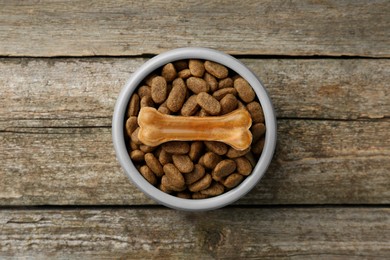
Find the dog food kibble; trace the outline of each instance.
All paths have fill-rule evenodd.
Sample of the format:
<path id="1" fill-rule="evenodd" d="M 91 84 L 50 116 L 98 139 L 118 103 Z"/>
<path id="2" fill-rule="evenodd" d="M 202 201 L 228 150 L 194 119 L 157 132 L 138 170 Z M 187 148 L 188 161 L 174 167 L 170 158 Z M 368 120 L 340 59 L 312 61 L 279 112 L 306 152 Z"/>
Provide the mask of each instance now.
<path id="1" fill-rule="evenodd" d="M 175 112 L 179 111 L 182 107 L 185 100 L 186 96 L 187 89 L 184 81 L 180 78 L 173 80 L 172 87 L 172 89 L 168 96 L 166 105 L 169 110 L 173 112 Z"/>
<path id="2" fill-rule="evenodd" d="M 162 191 L 184 199 L 203 199 L 220 195 L 238 186 L 245 178 L 251 174 L 262 152 L 265 140 L 266 129 L 262 107 L 254 91 L 248 82 L 243 78 L 223 65 L 210 61 L 193 59 L 189 60 L 179 60 L 165 65 L 155 71 L 145 78 L 130 98 L 125 119 L 125 133 L 128 146 L 129 156 L 140 173 L 149 183 Z M 252 125 L 249 130 L 252 134 L 252 142 L 249 148 L 242 150 L 238 150 L 222 142 L 214 141 L 171 141 L 155 146 L 147 145 L 141 142 L 138 136 L 139 131 L 138 118 L 141 108 L 152 107 L 163 114 L 174 116 L 197 117 L 211 117 L 225 115 L 239 109 L 244 109 L 248 111 L 252 120 Z"/>
<path id="3" fill-rule="evenodd" d="M 151 87 L 147 85 L 144 85 L 140 87 L 139 88 L 137 92 L 140 99 L 141 99 L 145 96 L 151 96 Z"/>
<path id="4" fill-rule="evenodd" d="M 126 132 L 128 136 L 132 136 L 131 135 L 138 126 L 137 119 L 137 117 L 133 116 L 131 116 L 127 119 L 125 127 L 126 128 Z"/>
<path id="5" fill-rule="evenodd" d="M 212 178 L 210 174 L 207 174 L 199 180 L 192 184 L 188 186 L 189 190 L 192 192 L 197 192 L 208 188 L 210 185 L 212 181 Z"/>
<path id="6" fill-rule="evenodd" d="M 223 79 L 227 77 L 228 75 L 228 69 L 224 66 L 220 64 L 213 62 L 209 61 L 205 61 L 204 65 L 207 72 L 219 79 Z"/>
<path id="7" fill-rule="evenodd" d="M 225 177 L 229 175 L 235 171 L 236 169 L 236 164 L 233 160 L 227 159 L 219 162 L 215 167 L 212 173 L 213 180 L 220 181 Z"/>
<path id="8" fill-rule="evenodd" d="M 182 109 L 181 110 L 181 115 L 185 116 L 189 116 L 194 115 L 197 111 L 199 107 L 198 103 L 197 102 L 197 95 L 191 95 L 183 105 Z"/>
<path id="9" fill-rule="evenodd" d="M 244 176 L 237 173 L 234 173 L 230 175 L 225 179 L 223 181 L 223 185 L 228 188 L 233 188 L 237 186 L 237 185 L 241 183 L 244 177 Z"/>
<path id="10" fill-rule="evenodd" d="M 252 143 L 255 143 L 264 135 L 265 131 L 265 125 L 262 123 L 255 123 L 257 124 L 253 124 L 250 130 L 252 134 Z"/>
<path id="11" fill-rule="evenodd" d="M 162 69 L 161 75 L 165 78 L 166 81 L 169 82 L 173 81 L 176 77 L 176 70 L 173 64 L 171 63 L 167 63 Z"/>
<path id="12" fill-rule="evenodd" d="M 137 94 L 133 94 L 130 100 L 127 116 L 129 117 L 132 116 L 137 116 L 139 112 L 140 106 L 140 99 L 138 95 Z"/>
<path id="13" fill-rule="evenodd" d="M 130 157 L 133 161 L 143 161 L 144 159 L 144 157 L 145 153 L 143 151 L 139 150 L 133 150 L 132 152 L 131 150 Z"/>
<path id="14" fill-rule="evenodd" d="M 191 73 L 191 75 L 192 75 L 199 78 L 202 77 L 205 71 L 205 68 L 203 62 L 199 60 L 189 60 L 188 66 Z"/>
<path id="15" fill-rule="evenodd" d="M 244 176 L 248 176 L 252 171 L 252 166 L 250 162 L 247 158 L 243 157 L 239 157 L 234 159 L 235 162 L 237 167 L 237 172 L 242 175 Z"/>
<path id="16" fill-rule="evenodd" d="M 210 74 L 206 72 L 204 76 L 204 79 L 210 87 L 210 90 L 214 92 L 215 91 L 218 89 L 219 85 L 219 84 L 216 78 Z"/>
<path id="17" fill-rule="evenodd" d="M 169 183 L 173 186 L 180 188 L 184 186 L 185 185 L 185 181 L 183 176 L 182 174 L 174 164 L 170 163 L 164 165 L 163 170 L 167 178 Z"/>
<path id="18" fill-rule="evenodd" d="M 222 155 L 226 154 L 228 150 L 228 146 L 225 143 L 213 141 L 205 141 L 204 143 L 208 150 L 217 154 L 218 155 Z"/>
<path id="19" fill-rule="evenodd" d="M 234 82 L 234 88 L 236 89 L 239 96 L 244 102 L 248 103 L 254 100 L 255 98 L 255 92 L 246 80 L 240 77 L 241 78 L 237 78 Z"/>
<path id="20" fill-rule="evenodd" d="M 152 171 L 156 176 L 160 177 L 164 174 L 162 165 L 160 163 L 157 159 L 154 154 L 150 153 L 146 153 L 144 157 L 146 164 Z"/>
<path id="21" fill-rule="evenodd" d="M 221 107 L 220 103 L 213 97 L 205 92 L 202 92 L 197 95 L 197 101 L 198 105 L 204 109 L 205 111 L 211 115 L 217 115 L 220 113 Z"/>
<path id="22" fill-rule="evenodd" d="M 193 93 L 198 94 L 202 92 L 208 92 L 209 90 L 209 86 L 206 81 L 201 78 L 193 77 L 191 77 L 186 80 L 187 87 L 188 87 Z"/>
<path id="23" fill-rule="evenodd" d="M 188 155 L 179 155 L 173 154 L 175 155 L 172 155 L 173 164 L 176 166 L 181 173 L 188 173 L 192 171 L 194 167 L 194 163 L 193 162 Z"/>
<path id="24" fill-rule="evenodd" d="M 152 99 L 155 103 L 159 104 L 164 102 L 167 96 L 167 83 L 165 78 L 161 76 L 157 76 L 152 80 L 151 85 L 151 95 Z"/>

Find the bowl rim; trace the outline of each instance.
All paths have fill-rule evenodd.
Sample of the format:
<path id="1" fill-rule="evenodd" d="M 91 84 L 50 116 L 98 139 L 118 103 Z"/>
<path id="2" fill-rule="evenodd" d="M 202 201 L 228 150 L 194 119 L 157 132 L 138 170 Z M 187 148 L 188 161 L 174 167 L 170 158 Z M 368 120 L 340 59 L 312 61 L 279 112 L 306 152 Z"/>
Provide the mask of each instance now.
<path id="1" fill-rule="evenodd" d="M 142 65 L 132 74 L 119 94 L 116 102 L 112 119 L 112 138 L 116 156 L 126 175 L 134 184 L 150 198 L 161 204 L 174 209 L 188 211 L 198 211 L 211 210 L 223 207 L 236 201 L 253 189 L 265 173 L 272 159 L 275 150 L 277 134 L 276 133 L 276 117 L 272 103 L 266 90 L 258 77 L 247 67 L 241 62 L 230 55 L 220 51 L 208 48 L 198 47 L 185 47 L 170 50 L 157 55 L 147 61 Z M 149 183 L 139 172 L 135 167 L 128 154 L 126 147 L 124 135 L 125 114 L 127 110 L 128 103 L 132 94 L 146 76 L 157 69 L 168 63 L 185 59 L 198 59 L 207 60 L 219 63 L 231 69 L 248 81 L 254 90 L 258 98 L 263 109 L 267 130 L 265 136 L 265 144 L 261 155 L 251 175 L 247 176 L 242 183 L 235 188 L 218 196 L 209 198 L 196 200 L 179 198 L 163 192 Z"/>

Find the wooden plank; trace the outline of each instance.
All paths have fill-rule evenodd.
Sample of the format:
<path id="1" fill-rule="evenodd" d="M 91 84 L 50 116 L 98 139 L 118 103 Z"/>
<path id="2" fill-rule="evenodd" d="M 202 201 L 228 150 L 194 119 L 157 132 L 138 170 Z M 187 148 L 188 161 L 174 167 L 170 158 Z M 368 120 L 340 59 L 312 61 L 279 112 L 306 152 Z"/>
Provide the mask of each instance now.
<path id="1" fill-rule="evenodd" d="M 11 130 L 18 127 L 110 126 L 115 101 L 120 90 L 130 76 L 147 59 L 127 59 L 95 58 L 93 59 L 0 59 L 0 130 Z M 386 59 L 281 59 L 241 59 L 244 63 L 260 77 L 269 92 L 278 116 L 284 118 L 317 118 L 340 119 L 373 118 L 390 117 L 390 104 L 388 98 L 390 94 L 390 89 L 388 83 L 390 79 L 390 60 Z"/>
<path id="2" fill-rule="evenodd" d="M 0 56 L 58 56 L 135 55 L 147 53 L 158 53 L 173 48 L 187 46 L 199 46 L 215 48 L 234 54 L 275 55 L 310 55 L 390 57 L 390 5 L 387 0 L 365 1 L 354 1 L 350 0 L 308 1 L 248 1 L 210 1 L 205 2 L 181 1 L 112 1 L 101 0 L 92 2 L 80 1 L 0 1 L 0 8 Z"/>
<path id="3" fill-rule="evenodd" d="M 390 200 L 390 137 L 388 133 L 390 126 L 390 120 L 364 121 L 295 120 L 279 120 L 277 151 L 270 168 L 263 179 L 252 192 L 237 202 L 241 204 L 362 204 L 388 204 Z M 136 189 L 125 176 L 116 160 L 112 145 L 110 128 L 97 128 L 93 127 L 71 128 L 23 128 L 15 132 L 0 132 L 0 160 L 3 164 L 0 168 L 0 205 L 138 205 L 154 203 Z"/>
<path id="4" fill-rule="evenodd" d="M 203 213 L 190 213 L 159 209 L 126 209 L 24 210 L 0 210 L 0 257 L 55 258 L 92 259 L 97 257 L 107 259 L 129 258 L 134 259 L 186 259 L 195 257 L 199 259 L 246 259 L 251 258 L 272 259 L 276 258 L 303 259 L 361 259 L 385 259 L 390 257 L 389 208 L 260 208 L 256 209 L 240 208 L 232 208 Z"/>

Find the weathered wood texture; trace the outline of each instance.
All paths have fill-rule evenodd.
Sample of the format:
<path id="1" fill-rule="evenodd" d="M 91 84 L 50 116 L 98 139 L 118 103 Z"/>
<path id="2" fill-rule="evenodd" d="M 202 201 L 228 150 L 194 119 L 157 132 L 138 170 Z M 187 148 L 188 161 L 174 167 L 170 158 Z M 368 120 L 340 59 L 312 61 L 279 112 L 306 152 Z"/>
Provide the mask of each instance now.
<path id="1" fill-rule="evenodd" d="M 0 56 L 52 56 L 137 55 L 145 53 L 157 53 L 177 47 L 194 46 L 211 47 L 234 54 L 269 55 L 326 55 L 337 56 L 344 55 L 380 57 L 390 57 L 390 5 L 387 0 L 365 1 L 346 0 L 314 1 L 228 1 L 105 1 L 12 1 L 2 0 L 0 4 Z"/>
<path id="2" fill-rule="evenodd" d="M 2 205 L 38 205 L 53 204 L 57 205 L 126 204 L 147 204 L 152 203 L 126 179 L 115 159 L 111 143 L 110 126 L 115 99 L 130 74 L 146 60 L 143 59 L 2 59 L 0 63 L 0 84 L 2 92 L 0 97 L 0 160 L 3 165 L 0 170 L 0 200 Z M 260 76 L 269 90 L 279 117 L 279 141 L 277 153 L 269 171 L 260 184 L 238 203 L 252 204 L 389 203 L 390 142 L 388 133 L 389 125 L 387 118 L 376 121 L 336 121 L 339 119 L 389 117 L 390 111 L 388 82 L 390 73 L 389 60 L 345 59 L 339 60 L 269 59 L 261 60 L 243 59 L 245 63 Z M 282 118 L 316 118 L 318 120 L 288 120 Z"/>
<path id="3" fill-rule="evenodd" d="M 188 213 L 162 209 L 58 210 L 0 210 L 0 257 L 13 256 L 55 258 L 59 257 L 77 259 L 127 258 L 134 259 L 186 259 L 195 257 L 199 259 L 246 259 L 250 258 L 329 259 L 385 259 L 390 257 L 390 233 L 388 229 L 390 225 L 390 210 L 381 208 L 313 208 L 309 209 L 299 208 L 268 208 L 263 209 L 227 208 L 227 209 L 204 213 Z"/>
<path id="4" fill-rule="evenodd" d="M 366 121 L 290 120 L 282 119 L 279 123 L 277 151 L 270 168 L 263 179 L 253 191 L 239 201 L 240 204 L 349 204 L 360 203 L 388 204 L 390 200 L 390 138 L 388 130 L 390 126 L 390 120 Z M 125 176 L 116 160 L 112 145 L 110 128 L 97 128 L 91 127 L 71 128 L 23 128 L 15 132 L 0 132 L 0 160 L 2 164 L 0 171 L 0 205 L 44 205 L 48 204 L 61 205 L 149 204 L 153 203 L 133 186 Z"/>
<path id="5" fill-rule="evenodd" d="M 105 58 L 81 59 L 20 59 L 0 59 L 0 86 L 1 90 L 0 101 L 0 130 L 11 130 L 19 127 L 110 126 L 115 101 L 120 90 L 130 76 L 147 59 L 109 59 Z M 389 88 L 390 76 L 390 60 L 384 59 L 242 59 L 242 61 L 260 77 L 269 92 L 278 116 L 284 118 L 350 119 L 363 118 L 381 118 L 390 116 Z"/>

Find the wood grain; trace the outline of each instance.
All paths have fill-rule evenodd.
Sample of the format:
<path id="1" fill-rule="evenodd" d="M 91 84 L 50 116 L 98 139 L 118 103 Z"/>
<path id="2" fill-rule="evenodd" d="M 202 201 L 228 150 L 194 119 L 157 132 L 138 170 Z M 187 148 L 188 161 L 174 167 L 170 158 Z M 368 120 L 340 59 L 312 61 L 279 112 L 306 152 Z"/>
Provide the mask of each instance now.
<path id="1" fill-rule="evenodd" d="M 277 151 L 270 168 L 263 179 L 252 192 L 240 200 L 238 204 L 355 204 L 388 204 L 390 200 L 389 188 L 390 184 L 390 137 L 388 133 L 390 126 L 390 120 L 369 121 L 285 120 L 279 122 Z M 111 138 L 111 129 L 103 127 L 86 127 L 74 128 L 61 127 L 57 128 L 21 128 L 16 132 L 0 132 L 0 160 L 3 164 L 0 168 L 0 205 L 144 205 L 153 203 L 136 188 L 126 178 L 115 158 Z"/>
<path id="2" fill-rule="evenodd" d="M 0 130 L 6 131 L 15 130 L 20 127 L 59 127 L 110 126 L 115 101 L 121 89 L 131 74 L 147 60 L 139 58 L 131 59 L 118 58 L 68 59 L 0 59 L 0 86 L 1 90 L 0 101 Z M 268 90 L 279 118 L 353 119 L 362 118 L 377 118 L 390 117 L 390 104 L 388 100 L 390 93 L 389 83 L 390 79 L 390 60 L 385 59 L 242 59 L 240 60 L 258 75 Z"/>
<path id="3" fill-rule="evenodd" d="M 390 210 L 385 208 L 261 208 L 257 209 L 234 208 L 202 213 L 190 213 L 160 209 L 86 209 L 64 210 L 0 210 L 0 257 L 96 259 L 116 259 L 120 257 L 128 259 L 186 259 L 196 257 L 200 259 L 246 259 L 250 258 L 273 259 L 277 258 L 302 259 L 361 259 L 387 259 L 390 255 L 390 234 L 387 229 L 390 224 Z"/>
<path id="4" fill-rule="evenodd" d="M 41 56 L 50 57 L 54 56 L 137 55 L 148 53 L 156 54 L 169 49 L 188 46 L 200 46 L 214 48 L 234 54 L 267 55 L 296 55 L 303 56 L 310 55 L 390 57 L 390 4 L 387 0 L 365 1 L 342 0 L 316 1 L 256 1 L 209 1 L 201 3 L 197 1 L 126 1 L 37 1 L 6 1 L 0 1 L 0 56 Z"/>

